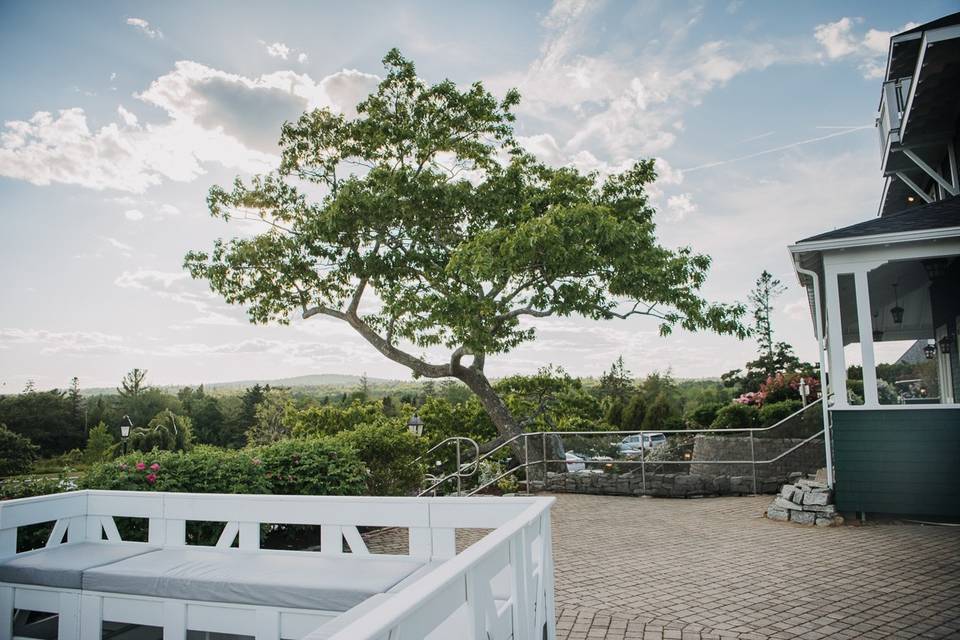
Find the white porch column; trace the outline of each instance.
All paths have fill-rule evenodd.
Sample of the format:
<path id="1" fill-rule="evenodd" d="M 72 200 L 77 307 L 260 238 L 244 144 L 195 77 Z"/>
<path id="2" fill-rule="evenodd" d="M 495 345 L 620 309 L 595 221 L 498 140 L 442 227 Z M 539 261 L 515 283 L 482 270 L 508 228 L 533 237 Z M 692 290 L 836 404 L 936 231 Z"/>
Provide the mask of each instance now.
<path id="1" fill-rule="evenodd" d="M 828 340 L 829 380 L 834 396 L 834 407 L 848 407 L 846 368 L 844 360 L 842 327 L 840 309 L 838 274 L 836 270 L 826 267 L 825 272 L 825 290 L 826 320 Z M 825 391 L 824 402 L 827 400 Z"/>
<path id="2" fill-rule="evenodd" d="M 867 270 L 857 270 L 854 275 L 860 343 L 861 348 L 864 397 L 864 406 L 873 407 L 879 407 L 878 393 L 873 340 L 872 314 L 870 304 L 867 274 Z"/>

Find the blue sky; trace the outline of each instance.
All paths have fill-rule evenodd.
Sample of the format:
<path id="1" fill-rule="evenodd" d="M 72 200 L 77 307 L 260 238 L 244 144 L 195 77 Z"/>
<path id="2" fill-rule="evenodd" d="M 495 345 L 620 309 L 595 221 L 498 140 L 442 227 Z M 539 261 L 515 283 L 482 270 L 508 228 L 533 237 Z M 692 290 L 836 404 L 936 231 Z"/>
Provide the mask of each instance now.
<path id="1" fill-rule="evenodd" d="M 707 3 L 657 2 L 362 2 L 44 3 L 7 1 L 0 7 L 0 216 L 0 393 L 18 390 L 30 378 L 40 387 L 63 386 L 76 374 L 84 386 L 112 385 L 131 367 L 148 368 L 153 383 L 188 383 L 333 372 L 405 378 L 406 370 L 383 359 L 346 328 L 319 317 L 287 327 L 250 326 L 241 309 L 226 306 L 180 269 L 185 251 L 209 246 L 213 238 L 256 232 L 249 221 L 230 226 L 209 219 L 203 202 L 208 187 L 273 166 L 278 125 L 307 108 L 324 105 L 347 113 L 375 84 L 383 54 L 395 45 L 414 61 L 425 80 L 482 81 L 497 94 L 517 86 L 523 95 L 517 130 L 527 148 L 554 164 L 611 172 L 641 157 L 657 157 L 661 176 L 651 190 L 659 207 L 659 235 L 668 246 L 690 245 L 715 259 L 705 294 L 719 300 L 743 299 L 760 270 L 769 269 L 790 286 L 777 305 L 776 330 L 808 359 L 816 354 L 802 293 L 794 282 L 785 246 L 801 237 L 875 216 L 881 185 L 874 120 L 889 33 L 955 11 L 953 2 Z M 491 375 L 532 371 L 549 361 L 581 375 L 597 374 L 621 353 L 634 373 L 671 369 L 679 377 L 718 375 L 752 358 L 754 344 L 712 335 L 657 336 L 655 323 L 638 318 L 609 324 L 570 319 L 538 320 L 539 341 L 487 362 Z"/>

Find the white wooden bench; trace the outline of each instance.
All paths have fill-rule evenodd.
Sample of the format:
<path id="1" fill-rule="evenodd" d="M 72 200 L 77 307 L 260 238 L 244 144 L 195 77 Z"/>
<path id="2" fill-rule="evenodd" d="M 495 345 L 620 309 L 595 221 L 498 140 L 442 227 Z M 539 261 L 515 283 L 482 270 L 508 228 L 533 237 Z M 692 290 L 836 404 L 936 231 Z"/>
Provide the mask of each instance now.
<path id="1" fill-rule="evenodd" d="M 282 496 L 82 491 L 0 502 L 0 640 L 13 637 L 17 611 L 56 613 L 59 640 L 100 640 L 104 622 L 162 627 L 164 640 L 184 640 L 188 630 L 252 636 L 259 640 L 405 640 L 462 638 L 469 640 L 551 640 L 555 639 L 549 508 L 553 498 L 415 498 Z M 319 525 L 320 551 L 282 551 L 261 549 L 260 532 L 263 524 Z M 357 527 L 393 527 L 407 529 L 408 551 L 401 555 L 373 554 L 367 548 Z M 17 554 L 18 528 L 43 523 L 54 523 L 45 548 Z M 189 521 L 221 523 L 223 530 L 215 547 L 186 544 Z M 143 518 L 148 532 L 146 542 L 122 541 L 116 518 Z M 490 529 L 494 530 L 458 555 L 456 551 L 456 529 Z"/>

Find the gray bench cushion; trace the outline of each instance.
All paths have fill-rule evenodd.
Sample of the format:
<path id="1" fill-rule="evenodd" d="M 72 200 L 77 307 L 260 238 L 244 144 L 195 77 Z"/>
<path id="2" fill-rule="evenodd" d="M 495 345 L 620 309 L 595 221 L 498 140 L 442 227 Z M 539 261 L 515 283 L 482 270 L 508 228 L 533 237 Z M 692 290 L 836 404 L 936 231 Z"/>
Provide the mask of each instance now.
<path id="1" fill-rule="evenodd" d="M 141 543 L 110 543 L 80 542 L 56 546 L 19 554 L 0 563 L 0 582 L 36 585 L 60 588 L 80 589 L 82 582 L 82 572 L 86 570 L 126 559 L 157 550 L 159 548 Z"/>
<path id="2" fill-rule="evenodd" d="M 311 552 L 298 553 L 186 547 L 167 548 L 83 572 L 84 590 L 154 596 L 180 599 L 336 611 L 345 611 L 376 594 L 385 592 L 419 569 L 423 563 L 414 559 L 378 556 L 332 556 Z"/>

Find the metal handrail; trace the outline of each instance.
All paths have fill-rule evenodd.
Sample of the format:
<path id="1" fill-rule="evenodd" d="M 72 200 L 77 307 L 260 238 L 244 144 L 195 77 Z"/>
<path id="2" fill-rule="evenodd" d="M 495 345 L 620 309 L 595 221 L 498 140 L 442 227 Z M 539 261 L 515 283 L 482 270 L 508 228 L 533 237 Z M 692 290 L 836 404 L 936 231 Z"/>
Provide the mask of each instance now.
<path id="1" fill-rule="evenodd" d="M 457 464 L 455 472 L 442 476 L 430 486 L 418 493 L 418 497 L 434 491 L 452 478 L 456 478 L 457 484 L 457 495 L 460 496 L 462 492 L 462 479 L 472 477 L 479 467 L 480 457 L 480 446 L 474 439 L 464 436 L 454 436 L 445 439 L 430 449 L 423 455 L 415 459 L 414 463 L 418 463 L 438 449 L 450 443 L 455 443 Z M 464 465 L 462 458 L 461 444 L 464 440 L 472 445 L 476 453 L 472 462 L 472 469 L 469 461 Z M 465 467 L 471 469 L 467 472 L 464 471 Z"/>
<path id="2" fill-rule="evenodd" d="M 825 427 L 771 460 L 757 461 L 753 455 L 754 447 L 754 433 L 765 432 L 779 427 L 823 401 L 822 396 L 772 425 L 761 427 L 722 429 L 644 430 L 523 432 L 512 437 L 478 458 L 476 464 L 488 458 L 499 449 L 522 437 L 525 450 L 529 451 L 528 442 L 530 437 L 541 437 L 545 443 L 546 436 L 569 436 L 573 435 L 592 436 L 641 435 L 640 460 L 582 460 L 582 464 L 595 464 L 641 465 L 644 487 L 646 479 L 645 468 L 645 453 L 648 448 L 643 445 L 642 436 L 647 433 L 680 434 L 719 433 L 723 434 L 740 433 L 750 433 L 751 460 L 739 461 L 696 461 L 695 464 L 750 464 L 752 468 L 754 494 L 757 490 L 756 465 L 774 463 L 818 437 L 827 433 Z M 524 461 L 505 471 L 496 477 L 470 491 L 467 495 L 471 496 L 487 488 L 506 476 L 517 472 L 520 468 L 525 470 L 534 465 L 543 465 L 545 471 L 548 464 L 562 463 L 567 464 L 567 460 L 552 460 L 546 458 L 546 446 L 543 450 L 543 459 L 531 462 L 526 454 Z M 676 461 L 658 461 L 649 461 L 656 464 L 692 464 L 690 460 Z M 530 482 L 526 481 L 526 493 L 530 493 Z"/>

